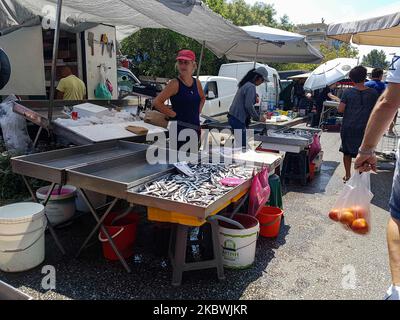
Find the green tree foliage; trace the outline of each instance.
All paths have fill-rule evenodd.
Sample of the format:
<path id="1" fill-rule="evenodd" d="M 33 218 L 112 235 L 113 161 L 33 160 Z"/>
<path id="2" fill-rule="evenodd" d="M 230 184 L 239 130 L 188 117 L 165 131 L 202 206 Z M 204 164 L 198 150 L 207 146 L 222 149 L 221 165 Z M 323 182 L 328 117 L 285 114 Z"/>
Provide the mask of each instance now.
<path id="1" fill-rule="evenodd" d="M 197 57 L 200 58 L 201 45 L 196 41 L 172 31 L 164 29 L 143 29 L 127 38 L 122 41 L 122 52 L 135 59 L 135 72 L 139 75 L 167 77 L 176 77 L 175 64 L 176 53 L 181 49 L 186 48 L 195 51 Z M 231 21 L 236 25 L 249 25 L 260 24 L 268 26 L 275 27 L 290 31 L 293 30 L 293 25 L 286 15 L 276 20 L 276 12 L 273 6 L 260 2 L 250 5 L 243 0 L 235 0 L 231 1 L 223 0 L 206 0 L 205 2 L 214 12 Z M 211 51 L 205 49 L 203 59 L 203 63 L 201 69 L 201 74 L 217 74 L 221 64 L 228 62 L 225 58 L 220 59 L 214 55 Z"/>
<path id="2" fill-rule="evenodd" d="M 197 58 L 200 58 L 201 48 L 201 44 L 194 40 L 167 29 L 143 29 L 127 38 L 122 41 L 122 52 L 134 58 L 135 62 L 135 68 L 134 72 L 139 75 L 164 77 L 171 78 L 176 77 L 175 62 L 177 52 L 182 49 L 192 49 L 196 54 Z M 219 59 L 210 51 L 205 48 L 201 70 L 202 74 L 215 74 L 215 70 L 219 70 L 220 65 L 228 61 L 225 59 Z"/>
<path id="3" fill-rule="evenodd" d="M 356 58 L 359 53 L 358 49 L 346 43 L 342 43 L 338 49 L 324 45 L 324 44 L 320 46 L 320 50 L 324 57 L 322 63 L 338 58 Z M 286 64 L 272 64 L 270 65 L 280 71 L 291 70 L 297 70 L 312 71 L 319 66 L 315 64 L 297 63 L 288 63 Z"/>
<path id="4" fill-rule="evenodd" d="M 364 55 L 362 61 L 362 65 L 369 67 L 376 68 L 380 68 L 385 69 L 389 67 L 389 62 L 387 61 L 387 57 L 384 51 L 382 50 L 378 51 L 377 49 L 373 49 L 368 55 Z"/>

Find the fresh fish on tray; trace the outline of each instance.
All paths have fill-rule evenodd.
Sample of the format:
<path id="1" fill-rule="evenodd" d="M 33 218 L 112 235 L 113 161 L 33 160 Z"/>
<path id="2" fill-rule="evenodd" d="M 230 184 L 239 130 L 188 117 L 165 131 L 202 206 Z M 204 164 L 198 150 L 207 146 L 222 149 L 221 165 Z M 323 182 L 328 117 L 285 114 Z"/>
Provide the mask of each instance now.
<path id="1" fill-rule="evenodd" d="M 195 172 L 195 176 L 189 177 L 183 174 L 170 174 L 159 180 L 144 184 L 138 191 L 140 194 L 153 196 L 170 200 L 202 206 L 207 206 L 221 197 L 234 188 L 222 185 L 220 181 L 225 178 L 238 178 L 246 180 L 252 177 L 253 169 L 244 167 L 237 164 L 233 164 L 228 166 L 211 164 L 189 164 L 189 167 Z"/>

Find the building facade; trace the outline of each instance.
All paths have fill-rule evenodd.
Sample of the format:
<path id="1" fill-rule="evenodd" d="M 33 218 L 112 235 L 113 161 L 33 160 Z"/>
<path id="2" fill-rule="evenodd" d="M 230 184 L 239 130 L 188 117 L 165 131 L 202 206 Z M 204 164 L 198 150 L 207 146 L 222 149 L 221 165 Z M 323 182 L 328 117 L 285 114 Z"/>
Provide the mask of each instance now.
<path id="1" fill-rule="evenodd" d="M 319 23 L 307 24 L 297 25 L 294 31 L 300 34 L 306 36 L 306 40 L 313 46 L 319 49 L 322 44 L 326 45 L 329 47 L 334 47 L 337 41 L 327 38 L 327 31 L 328 25 L 323 22 Z"/>

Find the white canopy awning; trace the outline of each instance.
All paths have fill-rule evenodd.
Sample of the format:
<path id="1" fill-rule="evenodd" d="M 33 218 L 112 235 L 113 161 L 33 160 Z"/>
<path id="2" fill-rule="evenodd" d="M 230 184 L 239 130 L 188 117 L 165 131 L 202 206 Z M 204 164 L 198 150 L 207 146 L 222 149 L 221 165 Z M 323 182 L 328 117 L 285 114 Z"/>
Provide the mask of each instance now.
<path id="1" fill-rule="evenodd" d="M 251 40 L 236 40 L 232 42 L 229 38 L 217 42 L 207 43 L 207 46 L 213 51 L 223 52 L 229 60 L 246 61 L 252 61 L 256 58 L 257 62 L 274 63 L 287 63 L 291 62 L 314 63 L 320 63 L 324 56 L 315 48 L 308 43 L 303 35 L 269 27 L 256 25 L 252 26 L 239 27 L 251 37 Z"/>
<path id="2" fill-rule="evenodd" d="M 215 42 L 227 39 L 235 40 L 240 39 L 252 40 L 248 34 L 212 11 L 200 1 L 191 0 L 86 0 L 63 0 L 62 11 L 62 28 L 67 29 L 79 29 L 81 24 L 94 23 L 102 23 L 116 26 L 119 38 L 123 38 L 142 28 L 166 28 L 200 41 L 210 41 Z M 10 27 L 21 25 L 39 16 L 55 16 L 56 0 L 0 0 L 0 16 L 1 21 L 0 26 L 2 32 Z M 221 51 L 215 53 L 221 55 Z M 3 14 L 6 18 L 2 19 Z"/>
<path id="3" fill-rule="evenodd" d="M 355 44 L 363 45 L 382 46 L 394 47 L 395 46 L 400 46 L 400 12 L 399 12 L 388 15 L 359 21 L 336 24 L 329 25 L 327 33 L 328 37 L 349 43 L 352 42 Z"/>
<path id="4" fill-rule="evenodd" d="M 321 53 L 306 42 L 303 36 L 285 31 L 261 26 L 237 27 L 211 10 L 200 1 L 193 0 L 63 0 L 61 25 L 63 29 L 80 31 L 90 27 L 97 23 L 111 24 L 117 27 L 117 35 L 120 40 L 142 28 L 167 28 L 201 42 L 205 42 L 207 47 L 220 57 L 225 54 L 230 60 L 237 60 L 254 61 L 259 42 L 259 52 L 257 56 L 259 62 L 320 62 L 322 57 Z M 21 26 L 40 23 L 39 16 L 55 16 L 56 0 L 0 0 L 0 30 L 3 34 L 12 31 Z"/>

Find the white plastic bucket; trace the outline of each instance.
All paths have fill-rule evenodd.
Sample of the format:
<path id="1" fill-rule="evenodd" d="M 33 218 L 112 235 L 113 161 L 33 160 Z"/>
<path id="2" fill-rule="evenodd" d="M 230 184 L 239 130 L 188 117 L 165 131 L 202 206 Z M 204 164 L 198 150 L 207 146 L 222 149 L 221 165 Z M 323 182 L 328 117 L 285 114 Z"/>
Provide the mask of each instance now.
<path id="1" fill-rule="evenodd" d="M 95 209 L 106 204 L 107 200 L 107 195 L 104 195 L 96 192 L 90 191 L 86 191 L 85 189 L 85 193 L 93 206 Z M 90 210 L 83 198 L 80 192 L 78 192 L 77 195 L 75 203 L 76 203 L 76 210 L 82 212 L 88 213 Z"/>
<path id="2" fill-rule="evenodd" d="M 246 269 L 252 266 L 255 259 L 256 245 L 259 234 L 260 228 L 258 220 L 250 215 L 242 214 L 236 214 L 233 219 L 243 225 L 246 229 L 239 229 L 225 222 L 219 222 L 219 240 L 222 247 L 223 261 L 224 266 L 231 269 Z"/>
<path id="3" fill-rule="evenodd" d="M 75 202 L 76 193 L 76 189 L 74 186 L 66 185 L 62 187 L 60 194 L 58 194 L 59 188 L 58 186 L 55 187 L 50 198 L 50 199 L 46 205 L 45 210 L 47 216 L 49 220 L 52 225 L 56 225 L 64 222 L 72 218 L 75 213 L 76 209 Z M 45 200 L 47 194 L 50 187 L 46 186 L 41 188 L 37 190 L 36 194 L 37 198 L 41 200 Z"/>
<path id="4" fill-rule="evenodd" d="M 44 206 L 37 203 L 18 203 L 0 207 L 0 270 L 7 272 L 18 272 L 28 270 L 37 266 L 43 262 L 45 257 L 45 230 L 47 225 L 47 221 L 44 215 Z"/>

